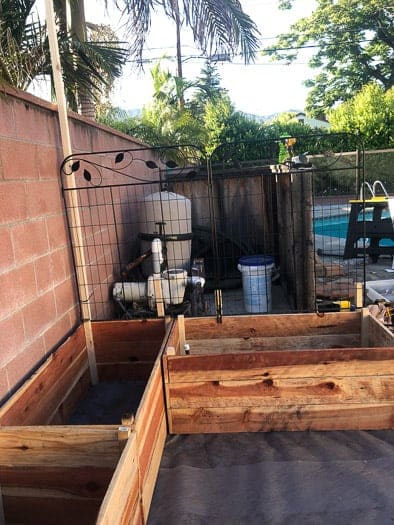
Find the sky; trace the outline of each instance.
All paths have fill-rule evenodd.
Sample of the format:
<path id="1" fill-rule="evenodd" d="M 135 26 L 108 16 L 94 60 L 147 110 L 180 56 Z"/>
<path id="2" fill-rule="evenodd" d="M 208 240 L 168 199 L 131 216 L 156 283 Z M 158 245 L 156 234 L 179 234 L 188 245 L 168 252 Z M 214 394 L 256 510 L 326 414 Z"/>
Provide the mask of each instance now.
<path id="1" fill-rule="evenodd" d="M 217 64 L 222 86 L 228 90 L 231 99 L 237 110 L 261 116 L 291 110 L 303 111 L 308 88 L 302 84 L 305 79 L 313 77 L 316 72 L 310 69 L 307 64 L 312 51 L 308 49 L 301 51 L 295 62 L 289 65 L 271 61 L 268 57 L 258 56 L 254 64 L 244 65 L 241 57 L 235 57 L 231 63 L 225 62 Z M 282 11 L 277 8 L 279 0 L 240 0 L 244 11 L 254 20 L 260 31 L 261 47 L 274 44 L 276 35 L 287 31 L 290 25 L 300 18 L 311 14 L 315 5 L 315 0 L 294 0 L 294 8 L 289 11 Z M 144 72 L 139 72 L 133 64 L 127 64 L 121 78 L 117 80 L 111 98 L 112 105 L 127 109 L 140 108 L 149 102 L 153 93 L 150 72 L 151 63 L 147 62 L 144 67 Z M 169 20 L 158 12 L 154 17 L 143 55 L 143 60 L 161 59 L 165 56 L 175 57 L 175 28 Z M 200 51 L 194 46 L 190 31 L 184 30 L 182 34 L 182 49 L 184 76 L 190 80 L 196 78 L 205 63 Z M 106 13 L 104 7 L 104 1 L 96 2 L 85 0 L 86 20 L 97 23 L 109 23 L 117 33 L 120 40 L 124 38 L 122 21 L 118 12 L 114 9 Z M 163 65 L 175 74 L 175 59 L 161 61 Z"/>

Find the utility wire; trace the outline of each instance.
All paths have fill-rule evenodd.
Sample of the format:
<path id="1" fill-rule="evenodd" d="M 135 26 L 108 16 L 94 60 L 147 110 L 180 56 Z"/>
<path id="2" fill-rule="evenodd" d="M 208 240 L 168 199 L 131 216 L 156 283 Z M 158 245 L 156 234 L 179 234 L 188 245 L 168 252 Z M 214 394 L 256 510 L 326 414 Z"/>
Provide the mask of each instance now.
<path id="1" fill-rule="evenodd" d="M 270 48 L 269 50 L 270 52 L 283 51 L 290 51 L 302 49 L 307 49 L 320 48 L 322 45 L 314 44 L 310 44 L 312 45 L 296 46 L 282 47 Z M 172 60 L 176 59 L 176 55 L 167 56 L 153 57 L 143 59 L 129 60 L 130 63 L 138 63 L 143 64 L 165 59 Z M 196 60 L 209 60 L 210 57 L 203 55 L 183 55 L 182 58 L 183 61 Z M 346 44 L 357 44 L 374 41 L 372 39 L 362 39 L 364 40 L 346 42 Z M 338 44 L 331 43 L 326 43 L 325 46 L 337 46 Z M 267 50 L 264 49 L 259 49 L 257 53 L 260 53 Z M 229 61 L 217 61 L 216 62 L 228 62 L 233 64 L 230 59 Z M 210 59 L 215 63 L 215 60 Z M 255 64 L 248 64 L 251 65 L 257 65 Z M 243 56 L 238 54 L 237 56 Z"/>

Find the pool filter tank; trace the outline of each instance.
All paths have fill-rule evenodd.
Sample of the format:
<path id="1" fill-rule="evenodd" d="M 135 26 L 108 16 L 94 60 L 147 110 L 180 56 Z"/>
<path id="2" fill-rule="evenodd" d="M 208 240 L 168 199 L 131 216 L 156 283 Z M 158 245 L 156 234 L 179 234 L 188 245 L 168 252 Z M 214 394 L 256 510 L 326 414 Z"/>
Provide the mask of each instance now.
<path id="1" fill-rule="evenodd" d="M 169 270 L 175 268 L 190 271 L 191 245 L 192 235 L 191 202 L 189 199 L 181 195 L 167 191 L 161 191 L 146 196 L 141 203 L 139 209 L 139 237 L 141 241 L 141 253 L 146 252 L 149 248 L 151 243 L 154 238 L 159 238 L 162 242 L 165 253 L 166 265 Z M 142 265 L 142 270 L 145 275 L 150 275 L 153 271 L 151 260 L 147 260 Z"/>

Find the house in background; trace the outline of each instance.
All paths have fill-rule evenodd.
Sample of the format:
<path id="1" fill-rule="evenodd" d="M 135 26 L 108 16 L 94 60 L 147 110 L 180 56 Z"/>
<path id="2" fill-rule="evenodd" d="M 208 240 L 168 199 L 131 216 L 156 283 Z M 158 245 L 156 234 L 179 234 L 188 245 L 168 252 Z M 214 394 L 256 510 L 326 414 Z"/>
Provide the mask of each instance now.
<path id="1" fill-rule="evenodd" d="M 329 122 L 323 119 L 319 119 L 307 117 L 305 113 L 303 112 L 299 112 L 296 114 L 296 118 L 300 123 L 305 124 L 311 127 L 311 128 L 322 129 L 328 129 L 331 127 L 330 126 Z"/>

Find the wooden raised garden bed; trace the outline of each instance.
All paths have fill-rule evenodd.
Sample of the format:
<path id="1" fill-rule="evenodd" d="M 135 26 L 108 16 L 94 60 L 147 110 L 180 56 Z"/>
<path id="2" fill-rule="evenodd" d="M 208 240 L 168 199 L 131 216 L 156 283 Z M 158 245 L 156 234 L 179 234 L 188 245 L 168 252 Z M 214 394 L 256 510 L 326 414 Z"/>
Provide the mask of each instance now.
<path id="1" fill-rule="evenodd" d="M 308 314 L 224 317 L 219 325 L 214 318 L 179 318 L 166 325 L 162 320 L 136 321 L 113 321 L 93 323 L 93 334 L 100 387 L 111 383 L 126 385 L 126 397 L 113 403 L 114 422 L 102 421 L 79 422 L 81 410 L 92 389 L 84 333 L 81 327 L 66 341 L 0 410 L 0 478 L 2 506 L 7 524 L 104 524 L 109 525 L 146 523 L 167 434 L 287 430 L 382 429 L 394 427 L 394 350 L 392 333 L 364 311 L 344 313 Z M 129 403 L 135 417 L 119 412 Z M 136 400 L 134 385 L 138 384 L 142 395 Z"/>
<path id="2" fill-rule="evenodd" d="M 167 431 L 166 426 L 160 357 L 162 344 L 165 339 L 164 320 L 93 322 L 93 333 L 99 380 L 96 386 L 91 385 L 84 331 L 81 327 L 65 342 L 0 410 L 0 482 L 3 511 L 6 523 L 63 524 L 94 524 L 142 523 L 146 521 Z M 70 424 L 86 398 L 94 397 L 101 387 L 117 389 L 120 384 L 122 399 L 113 405 L 114 422 L 102 424 L 103 417 L 99 397 L 90 421 L 86 424 Z M 136 414 L 134 420 L 131 414 L 117 415 L 120 404 Z M 136 397 L 135 388 L 144 394 Z"/>
<path id="3" fill-rule="evenodd" d="M 169 337 L 163 359 L 169 426 L 169 431 L 174 434 L 195 433 L 247 432 L 281 430 L 349 430 L 394 428 L 394 339 L 392 333 L 364 311 L 346 313 L 308 314 L 224 317 L 221 325 L 214 319 L 185 319 L 175 324 Z M 190 347 L 189 355 L 184 355 L 184 342 Z"/>

